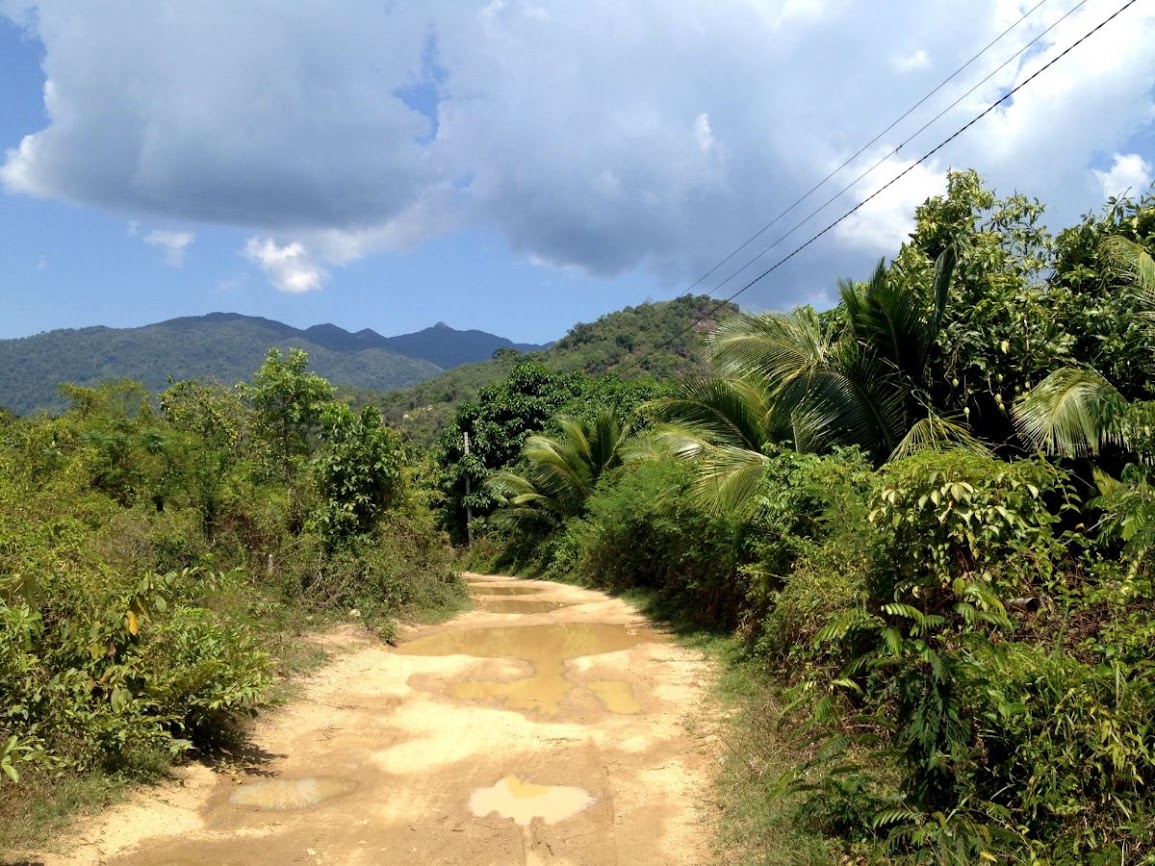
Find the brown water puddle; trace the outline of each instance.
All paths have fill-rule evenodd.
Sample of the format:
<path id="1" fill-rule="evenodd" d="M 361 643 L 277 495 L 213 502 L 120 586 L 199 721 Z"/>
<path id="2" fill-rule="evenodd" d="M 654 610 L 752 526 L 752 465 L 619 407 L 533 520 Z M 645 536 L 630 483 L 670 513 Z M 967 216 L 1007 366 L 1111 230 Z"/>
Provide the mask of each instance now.
<path id="1" fill-rule="evenodd" d="M 629 683 L 622 681 L 594 681 L 586 684 L 589 689 L 600 699 L 604 706 L 612 712 L 619 714 L 636 714 L 641 712 L 641 707 Z"/>
<path id="2" fill-rule="evenodd" d="M 242 785 L 229 798 L 229 803 L 274 811 L 293 811 L 311 808 L 321 803 L 351 792 L 356 788 L 356 783 L 346 779 L 322 776 L 293 779 L 276 779 L 259 781 Z"/>
<path id="3" fill-rule="evenodd" d="M 555 602 L 521 598 L 488 598 L 483 597 L 475 599 L 475 607 L 488 612 L 522 614 L 547 613 L 568 606 L 566 602 Z"/>
<path id="4" fill-rule="evenodd" d="M 536 818 L 540 818 L 547 824 L 553 824 L 574 816 L 588 808 L 595 802 L 595 798 L 585 789 L 567 786 L 548 786 L 523 781 L 515 776 L 507 776 L 490 787 L 476 789 L 470 797 L 469 807 L 475 817 L 485 817 L 495 812 L 499 817 L 512 819 L 518 826 L 527 827 Z"/>
<path id="5" fill-rule="evenodd" d="M 508 586 L 480 586 L 472 583 L 469 588 L 477 595 L 511 596 L 530 595 L 540 594 L 546 590 L 542 587 Z"/>
<path id="6" fill-rule="evenodd" d="M 466 655 L 484 658 L 509 658 L 527 661 L 535 671 L 530 677 L 509 681 L 463 680 L 450 685 L 446 693 L 459 700 L 482 701 L 499 700 L 509 709 L 538 711 L 550 715 L 558 714 L 562 700 L 576 687 L 564 674 L 566 660 L 628 649 L 643 643 L 661 641 L 661 634 L 650 630 L 598 623 L 554 623 L 538 625 L 482 628 L 446 631 L 414 640 L 399 647 L 397 651 L 402 654 L 431 656 Z M 640 710 L 629 683 L 605 680 L 590 689 L 609 711 L 619 713 L 636 713 Z"/>

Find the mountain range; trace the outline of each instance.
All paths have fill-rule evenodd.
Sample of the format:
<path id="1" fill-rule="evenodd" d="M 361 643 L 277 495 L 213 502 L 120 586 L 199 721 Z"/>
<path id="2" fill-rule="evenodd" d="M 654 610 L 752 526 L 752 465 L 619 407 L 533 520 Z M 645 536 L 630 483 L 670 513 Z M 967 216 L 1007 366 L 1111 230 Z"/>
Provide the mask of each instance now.
<path id="1" fill-rule="evenodd" d="M 544 347 L 518 343 L 478 330 L 459 331 L 441 323 L 417 332 L 387 338 L 368 328 L 353 333 L 328 323 L 301 330 L 266 318 L 229 313 L 213 313 L 203 316 L 178 318 L 137 328 L 93 327 L 55 330 L 24 338 L 0 340 L 0 405 L 23 415 L 39 409 L 58 410 L 66 405 L 57 388 L 64 381 L 86 386 L 105 379 L 134 378 L 153 391 L 163 390 L 168 380 L 196 379 L 230 384 L 251 378 L 270 347 L 302 349 L 309 353 L 311 369 L 338 385 L 381 392 L 406 388 L 459 365 L 490 359 L 498 349 L 535 350 Z"/>

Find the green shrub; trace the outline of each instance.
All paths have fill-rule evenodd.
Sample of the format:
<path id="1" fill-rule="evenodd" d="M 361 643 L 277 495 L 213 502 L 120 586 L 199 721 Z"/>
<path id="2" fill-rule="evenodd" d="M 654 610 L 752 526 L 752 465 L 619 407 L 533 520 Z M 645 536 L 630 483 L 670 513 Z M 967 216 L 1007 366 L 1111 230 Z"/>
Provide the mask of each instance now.
<path id="1" fill-rule="evenodd" d="M 1057 565 L 1063 561 L 1065 549 L 1052 530 L 1059 516 L 1051 511 L 1052 501 L 1061 509 L 1071 504 L 1063 473 L 1051 464 L 1030 460 L 1005 462 L 962 450 L 941 452 L 927 452 L 891 464 L 881 469 L 868 520 L 882 533 L 885 540 L 871 595 L 875 603 L 910 602 L 924 610 L 940 612 L 960 594 L 964 584 L 983 584 L 1000 598 L 1024 595 L 1051 584 Z"/>
<path id="2" fill-rule="evenodd" d="M 970 453 L 920 454 L 879 471 L 868 518 L 878 541 L 860 602 L 835 615 L 819 637 L 853 658 L 817 710 L 837 734 L 832 743 L 882 735 L 884 761 L 895 761 L 903 804 L 879 813 L 872 823 L 889 854 L 909 854 L 918 862 L 964 863 L 999 856 L 1059 863 L 1138 861 L 1148 853 L 1149 786 L 1155 779 L 1149 709 L 1155 702 L 1155 683 L 1147 663 L 1085 662 L 1065 651 L 1061 634 L 1052 635 L 1049 646 L 1011 642 L 1014 626 L 1002 602 L 1016 596 L 1060 595 L 1069 601 L 1079 594 L 1062 593 L 1068 551 L 1051 530 L 1057 519 L 1047 503 L 1067 508 L 1069 497 L 1062 472 L 1035 460 L 1004 463 Z M 833 763 L 852 776 L 855 768 Z"/>
<path id="3" fill-rule="evenodd" d="M 1155 670 L 1148 662 L 1134 667 L 1121 663 L 1086 664 L 1064 652 L 1015 643 L 998 656 L 990 674 L 982 683 L 984 693 L 967 702 L 975 709 L 980 751 L 973 773 L 976 797 L 992 820 L 1010 828 L 1027 828 L 1035 854 L 1055 862 L 1082 863 L 1095 851 L 1107 862 L 1140 862 L 1143 856 L 1153 856 L 1150 821 L 1155 807 L 1155 732 L 1151 726 L 1151 709 L 1155 704 Z"/>
<path id="4" fill-rule="evenodd" d="M 754 561 L 743 569 L 749 579 L 744 636 L 753 643 L 759 654 L 790 670 L 791 679 L 806 673 L 799 663 L 815 660 L 825 652 L 814 641 L 832 613 L 855 604 L 862 594 L 878 536 L 864 529 L 874 477 L 864 456 L 856 450 L 845 450 L 826 457 L 783 449 L 770 453 L 752 546 Z"/>
<path id="5" fill-rule="evenodd" d="M 0 704 L 0 723 L 10 734 L 33 742 L 57 763 L 78 769 L 119 764 L 127 753 L 159 749 L 177 753 L 193 747 L 204 747 L 230 726 L 232 717 L 250 711 L 269 682 L 267 658 L 243 627 L 222 625 L 198 602 L 216 583 L 194 571 L 161 575 L 151 574 L 126 587 L 106 579 L 104 587 L 82 575 L 53 576 L 40 587 L 36 606 L 13 594 L 0 602 Z"/>
<path id="6" fill-rule="evenodd" d="M 300 537 L 282 564 L 285 592 L 316 609 L 348 612 L 355 611 L 384 636 L 391 636 L 394 616 L 406 612 L 451 610 L 464 604 L 466 595 L 464 586 L 453 568 L 454 553 L 446 535 L 436 528 L 432 512 L 402 507 L 386 512 L 376 532 L 355 537 L 332 551 L 321 534 L 306 534 Z"/>
<path id="7" fill-rule="evenodd" d="M 635 587 L 655 589 L 676 600 L 697 618 L 723 628 L 737 623 L 745 593 L 744 583 L 738 571 L 743 551 L 744 528 L 740 522 L 712 513 L 693 496 L 694 470 L 688 463 L 672 460 L 645 461 L 608 477 L 588 500 L 588 514 L 583 522 L 571 522 L 555 550 L 559 565 L 572 562 L 571 572 L 593 583 L 617 591 Z"/>

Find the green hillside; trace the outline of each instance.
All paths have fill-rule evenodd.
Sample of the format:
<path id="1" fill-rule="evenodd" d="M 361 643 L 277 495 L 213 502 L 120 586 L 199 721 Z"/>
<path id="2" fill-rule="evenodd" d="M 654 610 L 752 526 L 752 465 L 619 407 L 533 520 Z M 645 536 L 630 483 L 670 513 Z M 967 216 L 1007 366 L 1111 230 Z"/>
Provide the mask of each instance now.
<path id="1" fill-rule="evenodd" d="M 698 335 L 714 324 L 711 314 L 718 302 L 707 296 L 686 296 L 669 301 L 643 304 L 605 315 L 592 323 L 577 324 L 560 341 L 533 355 L 549 368 L 560 373 L 580 371 L 595 375 L 612 372 L 626 378 L 654 377 L 665 378 L 698 368 L 700 362 L 695 351 Z M 458 367 L 386 397 L 383 404 L 388 422 L 407 431 L 416 441 L 431 441 L 436 432 L 450 421 L 458 404 L 475 398 L 481 388 L 504 379 L 522 355 L 515 351 L 504 351 L 490 361 Z"/>
<path id="2" fill-rule="evenodd" d="M 53 331 L 25 338 L 0 341 L 0 404 L 23 415 L 40 408 L 55 410 L 67 405 L 57 392 L 59 382 L 89 384 L 106 379 L 130 378 L 141 382 L 152 391 L 164 389 L 167 378 L 212 381 L 231 384 L 248 378 L 260 365 L 269 347 L 300 348 L 308 352 L 312 370 L 337 384 L 383 392 L 405 387 L 440 373 L 442 368 L 431 362 L 403 355 L 381 347 L 333 349 L 311 339 L 305 332 L 268 319 L 215 312 L 208 316 L 178 319 L 133 329 L 97 327 Z"/>

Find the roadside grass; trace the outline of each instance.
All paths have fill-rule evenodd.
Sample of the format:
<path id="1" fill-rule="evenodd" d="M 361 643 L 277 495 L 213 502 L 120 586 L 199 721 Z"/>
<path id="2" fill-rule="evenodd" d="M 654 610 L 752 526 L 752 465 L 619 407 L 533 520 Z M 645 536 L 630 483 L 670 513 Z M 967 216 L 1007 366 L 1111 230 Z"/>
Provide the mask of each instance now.
<path id="1" fill-rule="evenodd" d="M 0 864 L 25 863 L 19 852 L 44 848 L 53 837 L 67 829 L 77 818 L 90 815 L 120 800 L 130 785 L 144 781 L 156 781 L 164 776 L 143 777 L 119 772 L 93 771 L 81 774 L 62 772 L 47 772 L 33 768 L 26 768 L 19 785 L 0 785 Z M 167 775 L 167 759 L 162 772 Z"/>

